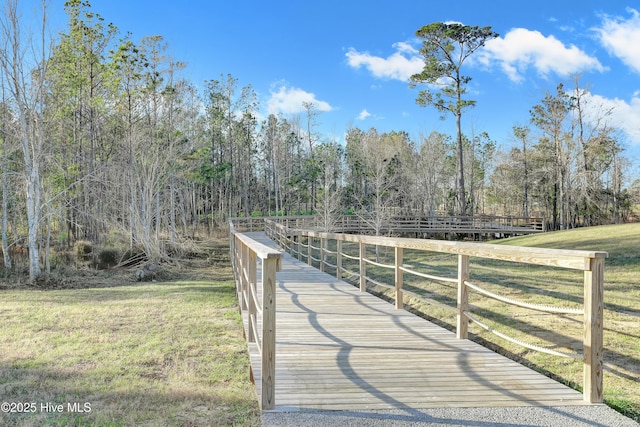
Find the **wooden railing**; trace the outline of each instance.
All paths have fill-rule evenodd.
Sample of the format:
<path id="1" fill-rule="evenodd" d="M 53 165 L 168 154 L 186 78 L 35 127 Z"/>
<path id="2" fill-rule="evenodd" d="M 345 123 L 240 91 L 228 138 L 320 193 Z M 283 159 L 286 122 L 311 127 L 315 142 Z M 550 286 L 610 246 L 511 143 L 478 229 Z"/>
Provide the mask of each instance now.
<path id="1" fill-rule="evenodd" d="M 340 234 L 291 228 L 272 220 L 265 220 L 265 230 L 268 236 L 293 255 L 312 264 L 317 263 L 322 271 L 328 266 L 335 270 L 337 277 L 350 276 L 359 278 L 360 291 L 366 291 L 368 282 L 394 290 L 396 308 L 403 308 L 403 296 L 407 295 L 423 301 L 456 310 L 456 332 L 459 339 L 467 339 L 469 322 L 473 322 L 505 339 L 531 349 L 556 355 L 583 359 L 583 393 L 585 402 L 602 403 L 603 381 L 603 312 L 604 260 L 607 256 L 607 252 L 565 250 L 507 246 L 476 243 Z M 506 298 L 488 291 L 470 281 L 470 257 L 498 260 L 508 260 L 516 263 L 548 266 L 583 271 L 583 308 L 549 307 Z M 474 316 L 470 309 L 469 296 L 471 290 L 505 303 L 528 309 L 559 314 L 583 314 L 583 354 L 563 352 L 530 344 L 510 337 L 488 326 Z M 457 255 L 457 277 L 444 277 L 421 273 L 404 264 L 404 249 L 435 252 Z M 404 274 L 420 276 L 431 280 L 455 283 L 457 287 L 457 306 L 454 308 L 403 289 Z M 394 265 L 388 265 L 367 258 L 367 245 L 391 247 L 394 251 Z M 394 284 L 390 285 L 367 277 L 367 265 L 394 270 Z M 344 252 L 343 245 L 346 241 L 358 245 L 358 255 Z M 347 271 L 342 263 L 346 258 L 358 266 L 358 271 Z M 336 250 L 330 250 L 327 242 L 332 242 Z M 328 262 L 328 258 L 335 259 L 335 264 Z"/>
<path id="2" fill-rule="evenodd" d="M 409 233 L 475 233 L 526 234 L 535 233 L 544 231 L 544 221 L 542 217 L 525 217 L 488 215 L 462 216 L 445 215 L 429 216 L 415 215 L 417 216 L 393 215 L 379 225 L 381 232 L 398 234 Z M 322 223 L 322 219 L 318 216 L 250 217 L 234 218 L 233 221 L 237 228 L 248 231 L 262 230 L 265 219 L 272 220 L 291 228 L 306 229 L 357 234 L 372 234 L 373 228 L 372 221 L 363 216 L 353 215 L 338 215 L 332 217 L 329 225 Z"/>
<path id="3" fill-rule="evenodd" d="M 297 228 L 314 229 L 319 227 L 319 219 L 317 216 L 309 215 L 293 215 L 291 216 L 278 216 L 256 217 L 233 217 L 230 221 L 237 231 L 245 232 L 264 231 L 265 223 L 266 220 L 274 221 L 287 227 L 292 228 Z"/>
<path id="4" fill-rule="evenodd" d="M 230 223 L 230 247 L 232 263 L 235 279 L 240 311 L 247 320 L 246 337 L 250 350 L 254 345 L 260 358 L 260 368 L 261 396 L 260 405 L 263 410 L 273 409 L 275 401 L 275 371 L 276 305 L 276 272 L 281 269 L 282 253 L 266 246 L 235 230 L 233 223 Z M 262 268 L 261 280 L 258 284 L 257 277 L 258 259 L 262 261 Z M 250 378 L 254 378 L 252 366 Z"/>
<path id="5" fill-rule="evenodd" d="M 406 233 L 489 233 L 512 234 L 524 234 L 535 233 L 544 231 L 544 222 L 542 217 L 522 217 L 483 215 L 469 216 L 419 216 L 411 216 L 393 215 L 379 225 L 381 232 Z M 345 232 L 363 234 L 370 234 L 373 222 L 365 217 L 344 215 L 335 218 L 331 232 Z"/>

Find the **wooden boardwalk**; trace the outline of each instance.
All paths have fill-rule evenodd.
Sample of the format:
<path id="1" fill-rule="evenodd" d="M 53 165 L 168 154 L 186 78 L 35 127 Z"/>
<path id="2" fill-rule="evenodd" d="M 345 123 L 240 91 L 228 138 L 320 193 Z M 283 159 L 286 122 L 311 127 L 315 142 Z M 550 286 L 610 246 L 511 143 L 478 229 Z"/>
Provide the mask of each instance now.
<path id="1" fill-rule="evenodd" d="M 281 272 L 277 272 L 275 410 L 280 411 L 312 409 L 334 410 L 405 409 L 422 409 L 440 407 L 549 406 L 585 405 L 582 394 L 468 340 L 458 340 L 455 334 L 394 306 L 347 283 L 339 280 L 285 254 Z M 257 391 L 260 397 L 260 364 L 256 349 L 250 345 L 250 352 Z M 276 247 L 263 233 L 246 233 L 252 238 L 270 246 Z"/>

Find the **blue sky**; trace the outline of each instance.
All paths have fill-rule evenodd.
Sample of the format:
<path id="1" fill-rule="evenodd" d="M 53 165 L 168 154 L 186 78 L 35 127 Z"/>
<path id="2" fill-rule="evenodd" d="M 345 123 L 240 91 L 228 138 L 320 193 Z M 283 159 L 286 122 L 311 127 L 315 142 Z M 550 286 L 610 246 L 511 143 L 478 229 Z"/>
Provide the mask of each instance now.
<path id="1" fill-rule="evenodd" d="M 319 130 L 328 137 L 340 140 L 347 127 L 376 128 L 380 131 L 405 130 L 415 137 L 435 130 L 453 133 L 454 119 L 440 120 L 437 111 L 415 105 L 418 89 L 409 89 L 407 77 L 421 68 L 415 31 L 422 26 L 437 21 L 456 21 L 467 25 L 490 26 L 501 35 L 473 56 L 473 62 L 465 66 L 464 73 L 472 77 L 469 91 L 478 104 L 463 116 L 463 131 L 468 134 L 486 131 L 501 145 L 509 146 L 513 126 L 529 123 L 529 110 L 561 82 L 570 87 L 573 75 L 582 74 L 581 84 L 590 90 L 590 104 L 596 108 L 614 108 L 610 124 L 619 127 L 636 175 L 640 164 L 640 6 L 630 1 L 558 0 L 517 1 L 511 0 L 438 2 L 425 0 L 312 1 L 248 0 L 237 2 L 214 0 L 91 0 L 93 10 L 118 27 L 122 33 L 131 32 L 134 40 L 157 34 L 164 36 L 174 57 L 187 63 L 184 76 L 196 84 L 231 73 L 241 86 L 251 84 L 260 97 L 263 115 L 280 112 L 286 117 L 300 113 L 302 101 L 313 101 L 321 112 Z M 64 0 L 51 0 L 51 23 L 54 33 L 65 27 Z"/>

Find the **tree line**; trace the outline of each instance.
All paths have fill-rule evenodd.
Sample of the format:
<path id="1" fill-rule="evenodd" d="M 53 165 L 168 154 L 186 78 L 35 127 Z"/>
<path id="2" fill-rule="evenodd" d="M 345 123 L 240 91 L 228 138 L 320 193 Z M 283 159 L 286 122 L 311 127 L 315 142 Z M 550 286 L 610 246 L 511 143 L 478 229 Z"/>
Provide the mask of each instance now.
<path id="1" fill-rule="evenodd" d="M 0 127 L 0 163 L 2 174 L 2 249 L 5 267 L 11 267 L 11 251 L 22 247 L 28 252 L 31 281 L 51 269 L 49 257 L 52 245 L 71 246 L 76 241 L 106 242 L 114 232 L 127 238 L 130 248 L 140 248 L 149 259 L 161 259 L 172 248 L 202 232 L 224 227 L 229 216 L 282 215 L 312 213 L 322 217 L 328 229 L 336 213 L 355 213 L 367 219 L 376 231 L 387 217 L 399 213 L 430 215 L 438 213 L 529 215 L 545 216 L 553 229 L 621 221 L 630 216 L 634 193 L 625 187 L 624 176 L 628 166 L 616 129 L 607 126 L 607 111 L 595 117 L 577 77 L 570 91 L 560 84 L 555 93 L 547 94 L 531 110 L 531 123 L 513 128 L 513 148 L 501 149 L 488 133 L 447 135 L 441 132 L 412 136 L 401 130 L 388 132 L 354 127 L 346 130 L 344 142 L 325 138 L 319 132 L 320 112 L 313 103 L 304 103 L 298 116 L 271 115 L 261 120 L 258 97 L 251 85 L 243 86 L 230 74 L 206 81 L 202 90 L 181 76 L 186 64 L 168 54 L 167 44 L 161 35 L 148 36 L 136 43 L 92 10 L 88 0 L 70 0 L 65 3 L 68 27 L 49 45 L 44 7 L 39 30 L 27 36 L 16 0 L 6 0 L 2 21 Z M 432 78 L 423 74 L 413 81 L 415 85 Z M 451 111 L 457 103 L 439 106 Z M 433 99 L 422 93 L 422 103 Z M 464 85 L 470 79 L 457 76 Z"/>

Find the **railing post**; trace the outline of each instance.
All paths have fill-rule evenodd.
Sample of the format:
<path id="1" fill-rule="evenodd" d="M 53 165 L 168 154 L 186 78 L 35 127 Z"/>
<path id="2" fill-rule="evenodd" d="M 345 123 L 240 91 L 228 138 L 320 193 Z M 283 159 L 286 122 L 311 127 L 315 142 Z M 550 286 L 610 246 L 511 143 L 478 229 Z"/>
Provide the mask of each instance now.
<path id="1" fill-rule="evenodd" d="M 313 265 L 312 262 L 312 236 L 307 235 L 307 261 L 308 265 Z"/>
<path id="2" fill-rule="evenodd" d="M 233 232 L 230 239 L 230 252 L 232 264 L 236 287 L 236 292 L 239 298 L 239 309 L 241 313 L 242 307 L 242 299 L 241 297 L 242 283 L 240 279 L 239 268 L 239 256 L 237 247 L 236 236 Z"/>
<path id="3" fill-rule="evenodd" d="M 359 247 L 359 259 L 360 281 L 360 292 L 366 292 L 366 265 L 365 261 L 366 255 L 366 246 L 364 242 L 360 242 Z"/>
<path id="4" fill-rule="evenodd" d="M 244 301 L 245 306 L 243 310 L 247 310 L 247 304 L 248 306 L 248 311 L 247 315 L 248 321 L 248 334 L 247 338 L 248 342 L 256 342 L 256 332 L 253 325 L 252 318 L 255 318 L 257 323 L 257 309 L 254 296 L 257 294 L 257 257 L 254 251 L 250 250 L 248 258 L 248 272 L 247 297 L 248 301 Z"/>
<path id="5" fill-rule="evenodd" d="M 321 272 L 325 272 L 325 251 L 326 239 L 322 237 L 320 240 L 320 257 L 319 255 L 320 260 L 320 264 L 319 268 Z"/>
<path id="6" fill-rule="evenodd" d="M 240 306 L 242 310 L 247 310 L 247 305 L 246 296 L 248 296 L 249 289 L 248 288 L 250 285 L 247 280 L 247 277 L 249 277 L 248 264 L 249 251 L 249 247 L 243 243 L 241 243 L 241 272 L 240 276 L 241 288 L 241 293 L 242 297 Z"/>
<path id="7" fill-rule="evenodd" d="M 586 402 L 599 403 L 603 402 L 603 304 L 604 282 L 604 258 L 592 258 L 590 271 L 584 271 L 584 333 L 583 352 L 584 380 L 583 397 Z"/>
<path id="8" fill-rule="evenodd" d="M 402 290 L 403 286 L 403 272 L 401 268 L 403 264 L 403 248 L 395 246 L 395 251 L 395 305 L 396 309 L 403 309 L 403 294 Z"/>
<path id="9" fill-rule="evenodd" d="M 235 275 L 235 261 L 236 263 L 235 254 L 235 234 L 232 228 L 230 226 L 229 236 L 229 240 L 230 258 L 232 269 Z"/>
<path id="10" fill-rule="evenodd" d="M 458 255 L 458 278 L 457 301 L 457 326 L 456 330 L 458 339 L 468 339 L 468 326 L 469 322 L 464 312 L 468 310 L 468 289 L 464 282 L 469 279 L 469 255 Z"/>
<path id="11" fill-rule="evenodd" d="M 276 355 L 275 351 L 276 339 L 276 272 L 278 268 L 278 259 L 267 258 L 262 261 L 262 326 L 261 377 L 262 387 L 261 406 L 262 410 L 266 410 L 273 409 L 275 402 L 275 365 Z"/>
<path id="12" fill-rule="evenodd" d="M 286 231 L 286 226 L 280 229 L 280 232 L 279 236 L 278 241 L 280 247 L 286 250 L 286 246 L 283 244 L 286 240 L 286 234 L 285 229 Z"/>
<path id="13" fill-rule="evenodd" d="M 337 279 L 341 279 L 342 262 L 342 240 L 337 240 L 336 243 L 336 253 L 337 251 L 336 260 L 336 277 Z"/>

